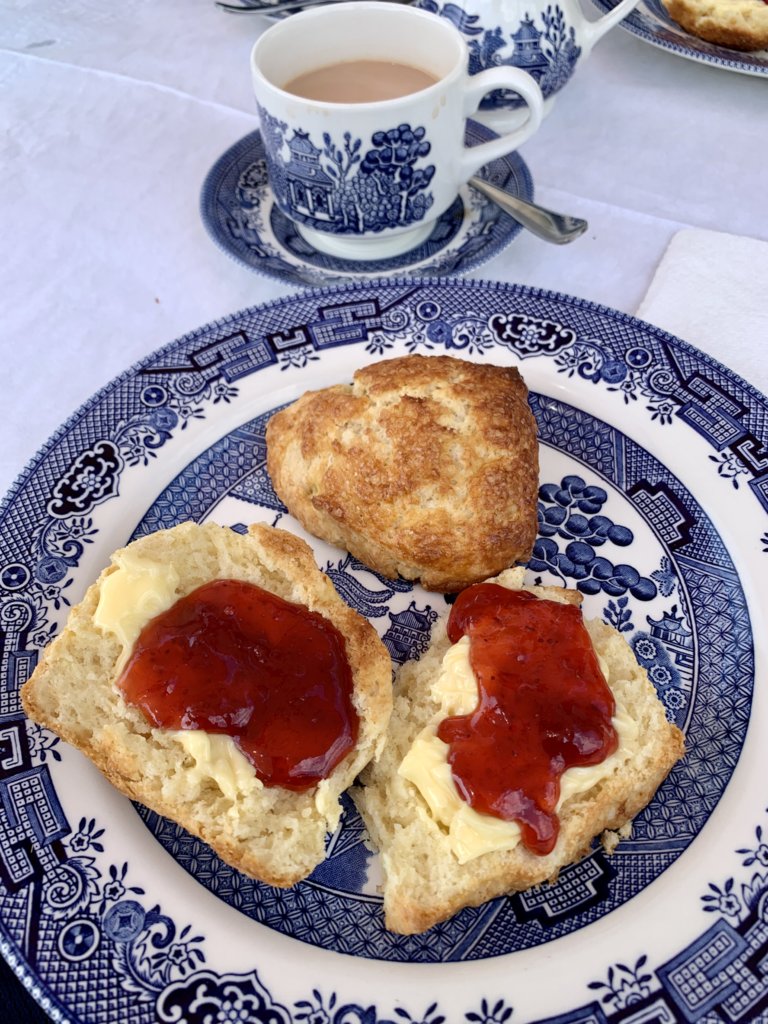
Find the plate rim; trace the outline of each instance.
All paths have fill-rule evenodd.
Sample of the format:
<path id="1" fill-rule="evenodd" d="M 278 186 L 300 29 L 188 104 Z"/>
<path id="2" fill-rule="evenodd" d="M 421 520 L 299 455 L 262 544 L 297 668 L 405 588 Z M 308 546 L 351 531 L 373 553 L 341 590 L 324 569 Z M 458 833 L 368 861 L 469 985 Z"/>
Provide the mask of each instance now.
<path id="1" fill-rule="evenodd" d="M 379 286 L 457 288 L 473 292 L 483 288 L 507 295 L 522 295 L 584 309 L 601 317 L 627 324 L 637 324 L 657 338 L 691 353 L 696 361 L 714 366 L 760 402 L 767 403 L 765 395 L 725 364 L 680 338 L 637 317 L 605 305 L 552 290 L 500 281 L 485 281 L 481 279 L 460 280 L 440 278 L 411 278 L 407 275 L 367 281 L 352 281 L 339 285 L 326 285 L 244 307 L 183 334 L 149 353 L 118 374 L 96 391 L 67 418 L 38 450 L 18 475 L 0 504 L 0 522 L 4 520 L 20 490 L 66 432 L 122 383 L 155 360 L 217 327 L 226 327 L 252 312 L 262 313 L 293 305 L 300 301 L 321 301 L 341 292 L 369 291 Z M 22 963 L 20 974 L 18 959 L 16 964 L 3 952 L 12 969 L 29 991 L 40 981 L 30 968 L 26 974 Z M 59 1002 L 58 998 L 51 992 L 49 996 Z M 5 933 L 5 922 L 0 920 L 2 926 Z"/>
<path id="2" fill-rule="evenodd" d="M 255 311 L 278 309 L 302 299 L 313 300 L 341 290 L 374 288 L 379 285 L 411 287 L 424 285 L 471 289 L 482 288 L 498 291 L 510 290 L 519 294 L 581 307 L 602 315 L 618 319 L 622 323 L 640 323 L 660 340 L 670 342 L 717 368 L 760 401 L 768 403 L 768 396 L 723 362 L 689 342 L 639 317 L 594 300 L 581 298 L 566 292 L 521 283 L 482 278 L 409 277 L 405 274 L 389 277 L 354 280 L 341 284 L 329 284 L 303 289 L 297 292 L 241 307 L 233 312 L 213 319 L 201 326 L 185 332 L 135 360 L 79 404 L 39 447 L 16 474 L 0 502 L 0 522 L 6 514 L 12 499 L 35 466 L 74 424 L 111 391 L 152 361 L 216 327 L 222 327 Z"/>

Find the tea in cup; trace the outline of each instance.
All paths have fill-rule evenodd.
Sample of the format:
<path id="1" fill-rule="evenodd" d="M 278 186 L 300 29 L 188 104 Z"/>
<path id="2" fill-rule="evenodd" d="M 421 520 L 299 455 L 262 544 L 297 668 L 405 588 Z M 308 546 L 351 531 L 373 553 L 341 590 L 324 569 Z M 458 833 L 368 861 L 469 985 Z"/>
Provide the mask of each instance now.
<path id="1" fill-rule="evenodd" d="M 537 80 L 545 100 L 545 114 L 551 109 L 556 93 L 563 88 L 600 38 L 631 12 L 639 0 L 621 0 L 612 11 L 595 20 L 588 20 L 578 0 L 434 0 L 415 0 L 416 7 L 441 16 L 452 23 L 463 35 L 469 48 L 469 74 L 479 74 L 490 68 L 513 66 L 527 71 Z M 508 130 L 521 122 L 525 115 L 524 102 L 515 91 L 501 89 L 483 98 L 477 120 L 496 131 Z"/>
<path id="2" fill-rule="evenodd" d="M 331 6 L 305 11 L 270 27 L 254 45 L 251 57 L 252 81 L 258 105 L 270 184 L 277 204 L 314 248 L 344 258 L 367 260 L 391 257 L 420 244 L 432 232 L 434 222 L 453 203 L 461 187 L 480 167 L 513 151 L 536 131 L 541 121 L 543 102 L 539 87 L 528 72 L 508 66 L 469 76 L 467 47 L 459 31 L 448 21 L 412 7 L 360 0 L 354 4 Z M 523 123 L 503 136 L 472 147 L 464 147 L 465 119 L 473 115 L 485 95 L 496 90 L 515 90 L 524 106 Z"/>

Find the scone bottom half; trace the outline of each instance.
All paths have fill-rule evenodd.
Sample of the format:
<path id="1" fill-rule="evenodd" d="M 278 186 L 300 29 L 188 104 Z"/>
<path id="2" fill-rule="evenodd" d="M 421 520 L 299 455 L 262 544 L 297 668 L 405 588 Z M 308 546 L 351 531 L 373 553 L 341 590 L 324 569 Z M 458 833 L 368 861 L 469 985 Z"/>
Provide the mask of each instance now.
<path id="1" fill-rule="evenodd" d="M 468 361 L 447 356 L 409 355 L 371 364 L 355 372 L 353 382 L 307 393 L 271 417 L 267 427 L 267 466 L 275 490 L 289 511 L 311 534 L 346 551 L 385 577 L 419 581 L 426 590 L 453 593 L 530 558 L 537 531 L 538 451 L 536 422 L 530 408 L 526 385 L 517 368 Z"/>
<path id="2" fill-rule="evenodd" d="M 82 751 L 120 791 L 197 835 L 230 865 L 270 885 L 288 887 L 306 877 L 324 859 L 326 834 L 337 827 L 341 812 L 340 797 L 382 745 L 392 703 L 391 658 L 371 625 L 340 598 L 329 579 L 317 568 L 310 548 L 299 537 L 258 523 L 245 536 L 218 525 L 188 523 L 143 537 L 112 555 L 112 562 L 72 611 L 63 631 L 46 649 L 34 673 L 22 689 L 22 702 L 27 715 Z M 146 624 L 161 621 L 163 610 L 176 611 L 187 597 L 215 581 L 250 585 L 269 598 L 306 612 L 308 618 L 339 637 L 351 677 L 351 701 L 356 727 L 356 740 L 329 773 L 311 783 L 266 784 L 254 767 L 231 738 L 196 728 L 167 729 L 150 720 L 144 709 L 127 700 L 118 682 L 137 635 Z M 122 613 L 110 619 L 116 605 L 135 609 L 133 617 Z M 230 709 L 238 724 L 246 720 Z"/>
<path id="3" fill-rule="evenodd" d="M 419 661 L 405 663 L 397 673 L 394 708 L 383 756 L 366 770 L 352 795 L 383 862 L 385 927 L 400 934 L 420 934 L 466 907 L 475 907 L 497 897 L 557 880 L 560 870 L 584 857 L 598 838 L 609 853 L 631 830 L 631 820 L 648 804 L 684 750 L 683 734 L 669 721 L 652 684 L 619 632 L 599 621 L 584 622 L 593 651 L 615 703 L 612 721 L 619 741 L 614 752 L 593 767 L 572 769 L 560 779 L 560 799 L 556 810 L 559 826 L 556 843 L 548 853 L 533 852 L 523 843 L 518 822 L 476 813 L 459 791 L 454 778 L 456 763 L 448 764 L 448 746 L 435 737 L 443 724 L 477 706 L 477 682 L 467 689 L 468 650 L 459 651 L 466 637 L 454 644 L 448 637 L 447 616 L 434 626 L 430 648 Z M 580 594 L 560 588 L 524 587 L 522 570 L 512 570 L 491 581 L 513 590 L 523 589 L 541 600 L 580 605 Z"/>

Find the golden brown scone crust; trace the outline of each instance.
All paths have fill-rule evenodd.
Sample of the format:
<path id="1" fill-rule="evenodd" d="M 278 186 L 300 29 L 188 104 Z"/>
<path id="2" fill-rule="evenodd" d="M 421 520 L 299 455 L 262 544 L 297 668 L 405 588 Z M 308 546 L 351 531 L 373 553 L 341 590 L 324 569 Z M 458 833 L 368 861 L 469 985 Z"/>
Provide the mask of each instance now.
<path id="1" fill-rule="evenodd" d="M 297 793 L 275 785 L 227 799 L 212 780 L 193 781 L 189 772 L 191 758 L 168 730 L 152 729 L 141 710 L 126 703 L 114 683 L 121 646 L 114 634 L 100 628 L 94 621 L 102 581 L 117 568 L 109 565 L 71 613 L 63 631 L 46 649 L 38 666 L 20 693 L 27 716 L 50 729 L 87 755 L 118 790 L 178 823 L 210 845 L 225 861 L 247 874 L 275 886 L 291 886 L 304 877 L 324 858 L 326 832 L 338 822 L 338 796 L 350 785 L 363 766 L 380 751 L 391 708 L 391 659 L 372 626 L 339 597 L 329 579 L 319 571 L 307 543 L 284 531 L 256 523 L 245 537 L 215 524 L 185 524 L 138 539 L 130 546 L 149 561 L 175 565 L 179 574 L 178 598 L 215 578 L 242 579 L 327 617 L 343 635 L 354 682 L 353 700 L 360 722 L 357 745 L 326 780 L 324 810 L 316 802 L 319 786 Z"/>
<path id="2" fill-rule="evenodd" d="M 768 48 L 768 5 L 761 0 L 662 0 L 670 16 L 688 32 L 708 42 L 743 51 L 752 51 Z"/>
<path id="3" fill-rule="evenodd" d="M 474 363 L 445 356 L 412 355 L 376 363 L 355 372 L 353 385 L 339 385 L 307 394 L 272 417 L 267 428 L 268 467 L 275 490 L 290 512 L 313 534 L 344 549 L 385 576 L 420 580 L 425 589 L 454 592 L 530 557 L 537 526 L 538 453 L 535 421 L 527 403 L 527 389 L 516 368 Z"/>

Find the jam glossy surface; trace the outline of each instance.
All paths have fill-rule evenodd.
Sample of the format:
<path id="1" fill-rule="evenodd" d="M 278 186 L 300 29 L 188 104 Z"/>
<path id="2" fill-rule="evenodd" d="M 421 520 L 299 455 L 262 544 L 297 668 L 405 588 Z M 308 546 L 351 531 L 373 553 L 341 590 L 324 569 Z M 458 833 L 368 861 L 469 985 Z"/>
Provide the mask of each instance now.
<path id="1" fill-rule="evenodd" d="M 328 619 L 250 584 L 233 580 L 216 580 L 195 590 L 149 622 L 142 631 L 118 683 L 128 701 L 140 707 L 154 726 L 170 729 L 196 729 L 232 736 L 263 782 L 301 791 L 328 776 L 357 741 L 358 719 L 352 703 L 352 678 L 343 637 Z"/>
<path id="2" fill-rule="evenodd" d="M 461 592 L 450 613 L 448 631 L 452 644 L 466 634 L 470 640 L 470 662 L 478 684 L 479 702 L 472 714 L 446 718 L 437 729 L 439 738 L 450 745 L 448 758 L 459 793 L 476 811 L 519 823 L 522 843 L 535 854 L 549 854 L 556 844 L 560 823 L 555 812 L 560 793 L 560 778 L 569 767 L 598 764 L 615 751 L 619 741 L 612 722 L 615 702 L 601 671 L 579 607 L 540 599 L 525 591 L 513 591 L 495 584 L 479 584 Z"/>

